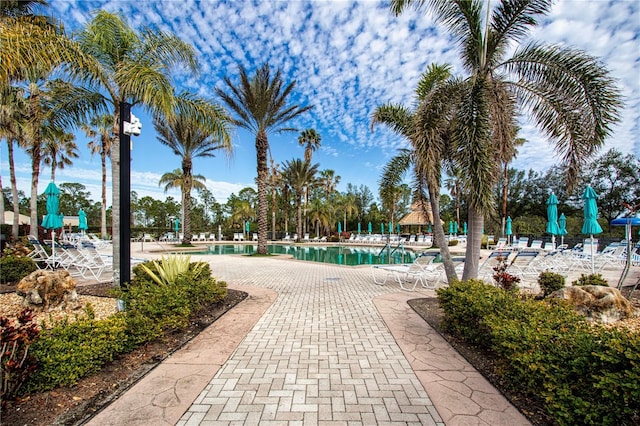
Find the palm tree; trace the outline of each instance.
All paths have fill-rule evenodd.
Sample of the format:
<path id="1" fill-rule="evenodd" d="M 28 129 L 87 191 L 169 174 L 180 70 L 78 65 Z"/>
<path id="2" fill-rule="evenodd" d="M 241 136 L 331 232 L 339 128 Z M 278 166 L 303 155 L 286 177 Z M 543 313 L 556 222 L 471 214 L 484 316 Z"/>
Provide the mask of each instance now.
<path id="1" fill-rule="evenodd" d="M 267 197 L 267 183 L 268 175 L 267 156 L 269 149 L 268 136 L 270 132 L 277 132 L 296 131 L 296 129 L 286 126 L 291 120 L 312 108 L 311 106 L 288 105 L 288 98 L 295 87 L 295 81 L 283 87 L 282 73 L 279 69 L 272 77 L 269 65 L 265 64 L 257 70 L 251 80 L 243 67 L 239 65 L 240 84 L 236 87 L 228 77 L 223 78 L 230 93 L 217 88 L 216 92 L 237 116 L 234 120 L 234 124 L 246 129 L 255 136 L 255 141 L 257 160 L 258 212 L 258 254 L 268 254 L 267 245 L 268 212 Z"/>
<path id="2" fill-rule="evenodd" d="M 107 114 L 101 114 L 93 117 L 88 125 L 83 125 L 82 128 L 88 138 L 95 138 L 95 140 L 89 142 L 87 145 L 90 150 L 92 155 L 96 153 L 100 155 L 101 165 L 101 234 L 103 239 L 107 238 L 106 209 L 107 209 L 106 190 L 107 172 L 106 163 L 106 159 L 111 157 L 111 149 L 113 134 L 113 117 Z"/>
<path id="3" fill-rule="evenodd" d="M 164 173 L 159 180 L 159 186 L 164 186 L 164 190 L 166 194 L 171 189 L 179 189 L 181 193 L 181 221 L 183 225 L 183 230 L 185 230 L 185 218 L 187 214 L 184 209 L 185 201 L 185 181 L 182 169 L 174 169 L 173 171 Z M 206 179 L 203 175 L 197 174 L 192 174 L 190 180 L 191 189 L 200 190 L 206 189 Z M 185 244 L 190 244 L 191 236 L 190 235 L 188 242 Z M 183 237 L 183 242 L 187 239 Z"/>
<path id="4" fill-rule="evenodd" d="M 183 236 L 182 245 L 189 245 L 191 241 L 191 199 L 193 159 L 200 157 L 214 157 L 217 150 L 223 150 L 227 153 L 231 153 L 232 147 L 227 127 L 230 120 L 222 109 L 217 105 L 212 103 L 209 105 L 210 111 L 209 122 L 204 125 L 186 111 L 182 113 L 179 109 L 173 116 L 155 115 L 154 120 L 154 127 L 158 133 L 158 140 L 173 150 L 174 154 L 181 157 L 182 179 L 182 210 Z"/>
<path id="5" fill-rule="evenodd" d="M 8 149 L 8 153 L 10 180 L 13 202 L 13 209 L 14 217 L 12 225 L 12 238 L 17 241 L 19 234 L 19 210 L 17 182 L 15 172 L 14 149 L 15 142 L 20 145 L 24 138 L 22 126 L 26 120 L 26 108 L 23 89 L 14 87 L 10 87 L 5 90 L 0 89 L 0 139 L 6 139 Z M 4 220 L 4 212 L 2 217 Z"/>
<path id="6" fill-rule="evenodd" d="M 341 176 L 335 175 L 335 171 L 330 169 L 326 169 L 319 172 L 319 181 L 325 191 L 325 195 L 327 200 L 329 200 L 330 196 L 335 190 L 337 186 L 341 180 Z"/>
<path id="7" fill-rule="evenodd" d="M 120 218 L 120 169 L 121 165 L 119 131 L 121 104 L 125 102 L 135 105 L 139 104 L 154 113 L 163 113 L 169 117 L 175 110 L 175 97 L 170 76 L 173 68 L 179 66 L 185 66 L 192 71 L 198 70 L 193 48 L 174 35 L 145 28 L 136 33 L 121 16 L 100 10 L 78 35 L 78 41 L 83 52 L 94 56 L 101 66 L 92 74 L 93 90 L 101 94 L 113 117 L 112 166 L 112 225 L 114 285 L 120 284 L 120 222 L 130 218 Z M 198 104 L 184 102 L 181 107 L 199 111 Z M 200 121 L 204 121 L 204 111 L 200 116 Z"/>
<path id="8" fill-rule="evenodd" d="M 62 169 L 73 164 L 72 158 L 79 158 L 78 151 L 78 148 L 75 142 L 75 134 L 68 132 L 60 132 L 44 142 L 43 152 L 43 156 L 42 160 L 45 165 L 51 166 L 51 181 L 55 181 L 55 172 L 57 168 Z"/>
<path id="9" fill-rule="evenodd" d="M 421 7 L 426 4 L 429 11 L 452 32 L 460 48 L 460 56 L 468 77 L 459 82 L 459 89 L 463 94 L 456 103 L 455 126 L 452 132 L 455 158 L 462 176 L 461 191 L 467 197 L 469 230 L 463 279 L 477 277 L 484 213 L 495 209 L 492 191 L 500 174 L 499 147 L 512 143 L 514 139 L 517 111 L 526 111 L 537 125 L 555 144 L 555 151 L 566 167 L 569 187 L 575 183 L 582 165 L 600 148 L 611 131 L 611 126 L 619 120 L 620 94 L 608 72 L 596 59 L 581 51 L 565 47 L 530 43 L 514 51 L 513 46 L 519 45 L 539 19 L 549 13 L 552 2 L 548 0 L 523 0 L 516 3 L 502 0 L 491 9 L 483 0 L 460 1 L 438 0 L 392 0 L 391 9 L 397 16 L 410 5 Z"/>
<path id="10" fill-rule="evenodd" d="M 301 146 L 305 146 L 304 157 L 305 161 L 311 164 L 312 157 L 312 153 L 317 150 L 318 150 L 321 144 L 321 135 L 317 133 L 315 129 L 311 128 L 302 131 L 298 139 L 298 141 Z"/>
<path id="11" fill-rule="evenodd" d="M 427 193 L 434 223 L 433 226 L 435 242 L 440 248 L 448 282 L 452 283 L 457 277 L 446 241 L 441 219 L 439 202 L 441 182 L 441 171 L 444 159 L 448 156 L 447 142 L 449 125 L 447 104 L 451 96 L 450 69 L 448 65 L 431 64 L 421 76 L 416 89 L 418 109 L 410 109 L 401 105 L 389 104 L 378 107 L 374 112 L 372 126 L 378 123 L 384 123 L 409 141 L 411 149 L 402 149 L 385 167 L 380 183 L 380 192 L 385 193 L 400 185 L 404 175 L 412 166 L 414 175 L 413 184 L 414 202 L 421 206 L 425 217 L 428 217 L 426 206 Z"/>
<path id="12" fill-rule="evenodd" d="M 79 77 L 87 70 L 97 70 L 95 61 L 80 50 L 78 45 L 68 38 L 64 33 L 60 24 L 52 19 L 36 14 L 49 4 L 46 0 L 26 1 L 4 1 L 0 2 L 0 65 L 0 89 L 5 89 L 13 82 L 25 80 L 36 80 L 62 65 L 62 70 Z"/>
<path id="13" fill-rule="evenodd" d="M 286 161 L 283 168 L 283 174 L 286 181 L 293 189 L 295 193 L 295 199 L 297 215 L 297 221 L 296 226 L 298 237 L 298 241 L 302 236 L 302 203 L 305 189 L 315 181 L 315 177 L 319 165 L 317 164 L 311 165 L 307 162 L 300 159 L 293 159 L 290 161 Z"/>

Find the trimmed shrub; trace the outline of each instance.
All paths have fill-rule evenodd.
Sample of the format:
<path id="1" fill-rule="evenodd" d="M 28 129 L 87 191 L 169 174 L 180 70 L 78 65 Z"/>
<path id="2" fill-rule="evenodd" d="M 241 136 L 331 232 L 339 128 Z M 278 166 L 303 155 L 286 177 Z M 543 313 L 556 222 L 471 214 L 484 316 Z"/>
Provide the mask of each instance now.
<path id="1" fill-rule="evenodd" d="M 22 257 L 11 255 L 0 257 L 0 283 L 18 283 L 21 279 L 37 269 L 35 262 L 30 257 Z"/>
<path id="2" fill-rule="evenodd" d="M 565 285 L 565 278 L 562 274 L 554 273 L 549 271 L 541 272 L 538 278 L 538 284 L 542 290 L 544 297 L 558 290 L 562 289 Z"/>
<path id="3" fill-rule="evenodd" d="M 581 276 L 576 280 L 572 282 L 573 287 L 574 286 L 599 285 L 600 286 L 609 286 L 608 282 L 605 280 L 601 274 L 590 274 L 586 275 L 581 273 Z"/>
<path id="4" fill-rule="evenodd" d="M 117 314 L 107 319 L 97 320 L 90 318 L 80 319 L 74 322 L 60 321 L 53 328 L 42 331 L 41 337 L 32 345 L 32 354 L 38 359 L 38 367 L 35 373 L 28 379 L 27 386 L 28 391 L 42 391 L 52 389 L 59 386 L 70 386 L 75 384 L 82 378 L 101 369 L 105 363 L 111 361 L 119 354 L 124 352 L 127 345 L 127 324 L 124 314 Z"/>
<path id="5" fill-rule="evenodd" d="M 447 289 L 438 289 L 438 296 L 445 313 L 445 326 L 470 343 L 480 344 L 495 355 L 496 369 L 507 388 L 516 389 L 541 402 L 555 423 L 561 425 L 614 425 L 639 424 L 640 417 L 640 336 L 635 333 L 591 325 L 565 301 L 523 299 L 477 281 L 471 281 L 464 283 L 455 283 Z"/>

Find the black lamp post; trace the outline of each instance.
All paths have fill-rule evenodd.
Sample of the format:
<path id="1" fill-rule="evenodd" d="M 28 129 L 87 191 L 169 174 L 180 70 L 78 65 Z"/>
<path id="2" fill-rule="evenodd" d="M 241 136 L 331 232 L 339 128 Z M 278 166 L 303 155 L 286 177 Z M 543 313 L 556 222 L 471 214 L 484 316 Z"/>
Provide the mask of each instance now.
<path id="1" fill-rule="evenodd" d="M 131 113 L 131 104 L 122 101 L 120 104 L 119 147 L 120 161 L 120 206 L 119 210 L 120 226 L 120 250 L 119 254 L 120 276 L 120 287 L 125 288 L 130 281 L 131 271 L 130 249 L 131 223 L 130 205 L 131 159 L 130 153 L 131 149 L 131 135 L 139 135 L 141 127 L 139 120 Z"/>

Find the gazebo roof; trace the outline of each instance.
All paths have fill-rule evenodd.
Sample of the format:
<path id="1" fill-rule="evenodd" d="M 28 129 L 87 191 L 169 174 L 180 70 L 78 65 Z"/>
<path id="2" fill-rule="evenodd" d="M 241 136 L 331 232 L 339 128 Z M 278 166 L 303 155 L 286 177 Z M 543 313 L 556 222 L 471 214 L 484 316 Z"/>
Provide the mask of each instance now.
<path id="1" fill-rule="evenodd" d="M 399 225 L 428 225 L 429 223 L 433 223 L 433 217 L 431 213 L 430 207 L 427 203 L 425 205 L 427 212 L 427 216 L 425 216 L 424 212 L 419 203 L 414 203 L 411 207 L 411 211 L 401 219 L 399 221 Z"/>

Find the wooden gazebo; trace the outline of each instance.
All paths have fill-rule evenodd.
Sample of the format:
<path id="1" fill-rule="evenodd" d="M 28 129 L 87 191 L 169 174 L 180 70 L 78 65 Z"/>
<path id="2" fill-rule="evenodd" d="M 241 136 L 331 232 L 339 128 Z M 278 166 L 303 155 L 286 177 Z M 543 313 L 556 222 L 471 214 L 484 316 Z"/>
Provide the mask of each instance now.
<path id="1" fill-rule="evenodd" d="M 433 217 L 429 203 L 416 202 L 411 205 L 409 213 L 399 220 L 400 227 L 409 226 L 418 226 L 418 233 L 422 232 L 421 230 L 422 226 L 426 226 L 433 223 Z"/>

